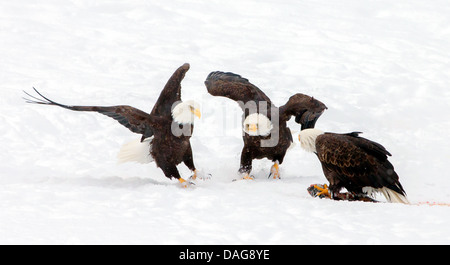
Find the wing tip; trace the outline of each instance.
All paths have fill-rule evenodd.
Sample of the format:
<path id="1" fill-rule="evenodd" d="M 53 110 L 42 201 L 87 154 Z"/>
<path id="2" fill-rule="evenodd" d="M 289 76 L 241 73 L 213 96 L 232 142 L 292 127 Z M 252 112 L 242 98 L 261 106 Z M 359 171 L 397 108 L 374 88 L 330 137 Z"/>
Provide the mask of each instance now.
<path id="1" fill-rule="evenodd" d="M 186 71 L 190 69 L 190 64 L 188 63 L 184 63 L 180 68 Z"/>
<path id="2" fill-rule="evenodd" d="M 244 81 L 248 82 L 248 79 L 244 78 L 240 75 L 230 72 L 216 71 L 212 71 L 207 77 L 206 81 L 214 80 L 214 81 L 218 80 L 235 81 L 239 80 L 240 81 Z"/>
<path id="3" fill-rule="evenodd" d="M 354 131 L 352 132 L 344 134 L 350 136 L 355 137 L 359 137 L 360 134 L 363 134 L 363 132 L 358 131 Z"/>

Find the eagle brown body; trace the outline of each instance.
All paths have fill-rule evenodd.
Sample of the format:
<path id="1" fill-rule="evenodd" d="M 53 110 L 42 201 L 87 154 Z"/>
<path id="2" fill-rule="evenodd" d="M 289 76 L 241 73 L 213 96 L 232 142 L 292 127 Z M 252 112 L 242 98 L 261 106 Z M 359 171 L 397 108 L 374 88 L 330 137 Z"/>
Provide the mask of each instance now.
<path id="1" fill-rule="evenodd" d="M 406 193 L 399 181 L 399 177 L 395 171 L 393 166 L 388 160 L 388 156 L 392 155 L 380 144 L 359 136 L 359 132 L 355 132 L 346 134 L 326 133 L 314 129 L 311 129 L 300 132 L 299 137 L 300 142 L 303 148 L 316 154 L 321 163 L 324 174 L 329 183 L 330 196 L 335 199 L 342 199 L 344 198 L 340 192 L 343 187 L 353 196 L 362 198 L 366 195 L 375 192 L 380 192 L 384 194 L 388 201 L 402 202 L 407 203 Z"/>
<path id="2" fill-rule="evenodd" d="M 182 179 L 178 171 L 176 166 L 182 162 L 191 170 L 195 172 L 196 169 L 194 165 L 190 143 L 190 135 L 175 136 L 172 131 L 174 120 L 172 116 L 172 109 L 177 103 L 181 103 L 181 83 L 186 73 L 190 68 L 189 64 L 184 64 L 175 71 L 166 84 L 151 112 L 147 113 L 134 107 L 124 105 L 114 106 L 70 106 L 57 103 L 45 97 L 35 89 L 33 90 L 42 98 L 38 98 L 25 92 L 31 99 L 25 99 L 30 103 L 59 106 L 74 111 L 92 111 L 100 113 L 110 117 L 116 120 L 131 131 L 142 135 L 141 142 L 146 138 L 153 137 L 150 144 L 148 151 L 156 163 L 157 166 L 162 169 L 166 177 L 171 178 Z M 190 133 L 194 129 L 192 124 L 181 124 L 177 126 L 190 126 Z"/>
<path id="3" fill-rule="evenodd" d="M 292 96 L 285 105 L 278 108 L 271 102 L 270 98 L 257 87 L 241 76 L 233 73 L 228 73 L 217 71 L 209 74 L 205 82 L 208 92 L 214 96 L 223 96 L 238 102 L 244 112 L 243 117 L 243 122 L 252 114 L 257 113 L 262 114 L 271 121 L 272 127 L 267 135 L 250 135 L 248 132 L 243 135 L 244 146 L 241 153 L 241 158 L 239 172 L 247 175 L 251 172 L 253 159 L 259 159 L 266 158 L 273 161 L 277 166 L 283 162 L 286 153 L 293 141 L 291 132 L 287 125 L 287 121 L 294 115 L 297 123 L 301 124 L 302 128 L 312 128 L 317 120 L 326 108 L 323 103 L 309 96 L 299 93 Z"/>

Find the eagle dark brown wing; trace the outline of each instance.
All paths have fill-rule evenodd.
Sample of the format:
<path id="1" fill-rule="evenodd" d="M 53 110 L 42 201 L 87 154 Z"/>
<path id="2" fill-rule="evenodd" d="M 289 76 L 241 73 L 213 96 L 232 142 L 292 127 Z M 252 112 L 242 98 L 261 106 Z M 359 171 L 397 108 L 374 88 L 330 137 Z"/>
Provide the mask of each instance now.
<path id="1" fill-rule="evenodd" d="M 375 158 L 370 158 L 365 151 L 353 143 L 352 139 L 346 135 L 327 133 L 317 137 L 316 144 L 317 155 L 320 161 L 328 168 L 339 175 L 349 178 L 353 178 L 362 177 L 375 172 L 376 162 Z"/>
<path id="2" fill-rule="evenodd" d="M 262 92 L 259 88 L 249 82 L 249 80 L 233 73 L 216 71 L 218 72 L 211 72 L 206 79 L 205 84 L 210 94 L 214 96 L 223 96 L 245 104 L 251 101 L 256 103 L 263 102 L 267 102 L 268 118 L 275 107 L 271 102 L 268 96 Z M 280 122 L 289 120 L 291 116 L 295 116 L 297 123 L 302 124 L 302 129 L 313 128 L 317 120 L 327 107 L 321 102 L 309 96 L 299 93 L 290 97 L 289 101 L 283 106 L 279 108 L 279 114 Z M 241 105 L 241 108 L 245 109 L 249 105 Z"/>
<path id="3" fill-rule="evenodd" d="M 174 102 L 181 101 L 181 82 L 184 78 L 186 73 L 190 68 L 190 65 L 187 63 L 185 63 L 176 70 L 172 75 L 161 92 L 160 95 L 151 112 L 152 115 L 161 116 L 167 117 L 167 118 L 171 119 L 171 113 Z"/>
<path id="4" fill-rule="evenodd" d="M 327 108 L 324 103 L 305 94 L 297 93 L 289 98 L 288 102 L 284 105 L 280 107 L 280 120 L 289 120 L 291 116 L 295 116 L 295 121 L 302 125 L 301 130 L 309 128 L 314 128 L 315 124 L 318 119 Z"/>
<path id="5" fill-rule="evenodd" d="M 352 132 L 354 133 L 347 134 L 345 135 L 352 136 L 354 137 L 350 138 L 354 144 L 364 150 L 366 153 L 375 157 L 380 161 L 386 161 L 388 156 L 391 156 L 390 152 L 388 152 L 385 148 L 385 147 L 378 143 L 369 140 L 362 137 L 359 137 L 360 132 Z"/>
<path id="6" fill-rule="evenodd" d="M 133 132 L 138 134 L 142 134 L 142 140 L 153 135 L 152 127 L 157 127 L 158 123 L 159 117 L 155 117 L 136 108 L 124 105 L 114 106 L 73 106 L 61 104 L 49 99 L 41 94 L 39 91 L 34 88 L 34 90 L 41 98 L 36 97 L 24 91 L 27 96 L 31 97 L 31 99 L 24 98 L 29 103 L 58 106 L 67 109 L 75 111 L 92 111 L 100 113 L 114 119 Z"/>
<path id="7" fill-rule="evenodd" d="M 399 177 L 395 172 L 392 164 L 386 158 L 391 155 L 382 145 L 364 138 L 358 136 L 358 133 L 343 134 L 325 133 L 317 137 L 316 144 L 317 155 L 324 169 L 324 172 L 330 184 L 339 182 L 348 184 L 347 189 L 349 187 L 361 189 L 365 187 L 381 188 L 386 187 L 399 193 L 405 196 L 405 192 L 399 181 Z"/>
<path id="8" fill-rule="evenodd" d="M 268 106 L 272 104 L 268 96 L 262 92 L 259 88 L 249 82 L 249 80 L 238 75 L 230 72 L 223 72 L 217 71 L 215 72 L 211 72 L 207 77 L 205 84 L 209 93 L 214 96 L 221 96 L 229 98 L 235 101 L 242 102 L 244 105 L 248 102 L 253 101 L 256 103 L 263 102 L 267 102 Z"/>

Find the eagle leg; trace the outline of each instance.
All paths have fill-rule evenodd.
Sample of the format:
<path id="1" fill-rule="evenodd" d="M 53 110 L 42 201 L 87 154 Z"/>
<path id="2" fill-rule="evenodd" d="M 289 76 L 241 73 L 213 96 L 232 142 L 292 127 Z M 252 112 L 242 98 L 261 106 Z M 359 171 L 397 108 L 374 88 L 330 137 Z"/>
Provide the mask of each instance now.
<path id="1" fill-rule="evenodd" d="M 271 168 L 270 173 L 268 177 L 269 179 L 272 176 L 273 179 L 280 179 L 279 164 L 279 162 L 277 161 L 275 161 L 273 166 Z"/>
<path id="2" fill-rule="evenodd" d="M 159 161 L 159 166 L 164 173 L 166 177 L 167 177 L 170 179 L 174 178 L 177 179 L 182 188 L 187 188 L 192 184 L 196 185 L 193 182 L 187 181 L 181 177 L 176 166 L 176 165 L 171 164 L 166 161 L 162 160 L 163 161 Z M 157 164 L 158 166 L 158 162 L 157 160 Z"/>

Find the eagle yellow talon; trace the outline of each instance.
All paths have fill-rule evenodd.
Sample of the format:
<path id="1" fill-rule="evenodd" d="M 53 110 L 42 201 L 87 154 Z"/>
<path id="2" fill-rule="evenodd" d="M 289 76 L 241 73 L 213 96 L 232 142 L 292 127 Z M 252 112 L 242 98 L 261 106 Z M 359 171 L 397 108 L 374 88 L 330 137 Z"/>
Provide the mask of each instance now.
<path id="1" fill-rule="evenodd" d="M 249 176 L 251 175 L 247 174 L 241 179 L 246 180 L 254 180 L 255 179 L 253 175 Z"/>
<path id="2" fill-rule="evenodd" d="M 324 183 L 323 188 L 317 185 L 314 185 L 314 188 L 320 191 L 320 192 L 317 193 L 316 196 L 320 196 L 323 195 L 329 198 L 331 198 L 327 184 L 325 184 Z"/>
<path id="3" fill-rule="evenodd" d="M 186 180 L 180 177 L 178 180 L 181 185 L 182 188 L 186 188 L 190 186 L 191 182 L 186 181 Z"/>
<path id="4" fill-rule="evenodd" d="M 196 180 L 198 175 L 197 172 L 197 170 L 194 170 L 194 174 L 189 178 L 192 180 Z"/>

